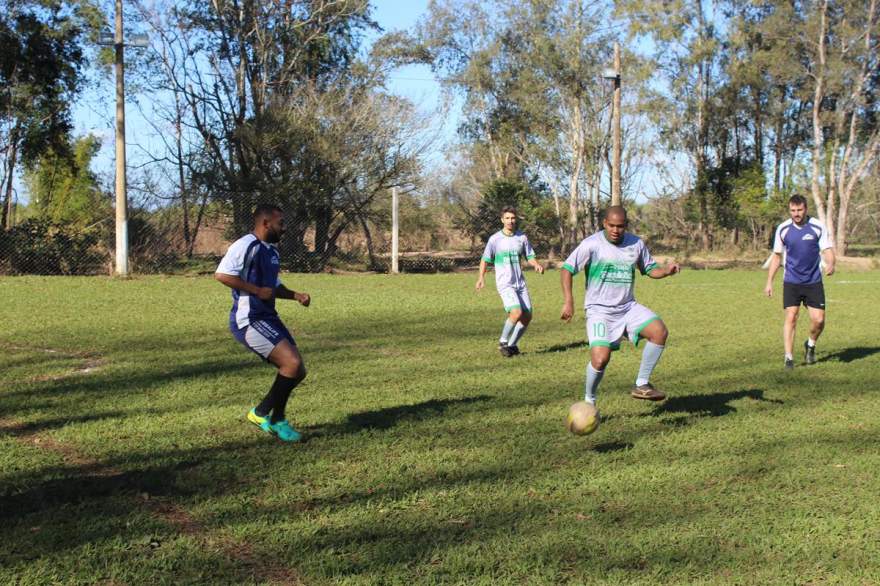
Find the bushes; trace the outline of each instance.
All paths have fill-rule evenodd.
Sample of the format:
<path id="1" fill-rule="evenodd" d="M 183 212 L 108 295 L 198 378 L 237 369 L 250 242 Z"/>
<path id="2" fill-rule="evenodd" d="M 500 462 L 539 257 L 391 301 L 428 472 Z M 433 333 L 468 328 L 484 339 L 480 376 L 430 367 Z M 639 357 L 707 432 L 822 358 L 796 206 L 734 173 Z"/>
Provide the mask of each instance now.
<path id="1" fill-rule="evenodd" d="M 108 251 L 101 243 L 103 235 L 100 226 L 82 229 L 41 219 L 31 218 L 8 231 L 0 234 L 0 272 L 7 274 L 33 274 L 56 275 L 89 274 L 103 272 L 109 257 Z"/>

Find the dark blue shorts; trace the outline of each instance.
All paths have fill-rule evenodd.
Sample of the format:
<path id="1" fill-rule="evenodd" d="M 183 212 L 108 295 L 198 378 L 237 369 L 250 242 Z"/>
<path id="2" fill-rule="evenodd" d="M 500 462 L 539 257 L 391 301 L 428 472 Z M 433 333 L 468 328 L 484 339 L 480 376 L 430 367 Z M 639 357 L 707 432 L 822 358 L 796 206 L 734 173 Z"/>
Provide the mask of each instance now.
<path id="1" fill-rule="evenodd" d="M 234 321 L 230 323 L 230 330 L 237 341 L 266 360 L 277 345 L 284 340 L 288 340 L 292 345 L 296 346 L 295 340 L 282 322 L 278 319 L 268 319 L 264 320 L 254 320 L 247 326 L 243 328 L 238 328 Z"/>

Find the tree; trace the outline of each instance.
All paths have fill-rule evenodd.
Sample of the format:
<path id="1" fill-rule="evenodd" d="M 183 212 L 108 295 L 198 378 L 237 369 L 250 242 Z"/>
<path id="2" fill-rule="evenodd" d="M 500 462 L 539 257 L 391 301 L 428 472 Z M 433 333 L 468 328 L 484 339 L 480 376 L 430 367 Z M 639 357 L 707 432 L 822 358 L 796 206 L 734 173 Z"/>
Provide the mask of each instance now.
<path id="1" fill-rule="evenodd" d="M 67 137 L 71 129 L 70 106 L 72 98 L 80 87 L 84 57 L 81 43 L 88 32 L 97 28 L 102 19 L 92 4 L 83 0 L 0 0 L 0 88 L 0 147 L 4 160 L 2 172 L 4 197 L 0 220 L 5 229 L 10 229 L 13 178 L 17 165 L 22 162 L 29 165 L 50 148 L 60 154 L 68 144 Z"/>
<path id="2" fill-rule="evenodd" d="M 25 179 L 31 204 L 38 218 L 44 219 L 53 223 L 83 228 L 111 217 L 112 213 L 108 196 L 100 190 L 97 178 L 90 168 L 92 160 L 100 148 L 100 141 L 95 137 L 90 135 L 71 141 L 71 145 L 65 146 L 61 154 L 50 149 L 26 168 Z"/>

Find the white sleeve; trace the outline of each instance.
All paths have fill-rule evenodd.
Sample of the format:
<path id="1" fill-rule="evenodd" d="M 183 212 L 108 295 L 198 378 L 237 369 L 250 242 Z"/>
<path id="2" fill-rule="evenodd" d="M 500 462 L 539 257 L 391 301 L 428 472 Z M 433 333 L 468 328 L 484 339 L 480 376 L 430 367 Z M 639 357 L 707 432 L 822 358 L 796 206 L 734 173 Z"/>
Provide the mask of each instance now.
<path id="1" fill-rule="evenodd" d="M 240 239 L 232 244 L 219 264 L 215 272 L 235 276 L 240 276 L 244 263 L 245 258 L 250 242 L 246 239 Z"/>
<path id="2" fill-rule="evenodd" d="M 818 241 L 820 252 L 825 250 L 834 247 L 828 231 L 826 227 L 822 224 Z"/>
<path id="3" fill-rule="evenodd" d="M 783 245 L 781 233 L 782 233 L 782 225 L 779 225 L 775 232 L 773 248 L 773 252 L 777 254 L 783 254 Z"/>
<path id="4" fill-rule="evenodd" d="M 591 250 L 589 244 L 586 239 L 580 243 L 564 262 L 563 269 L 567 270 L 573 274 L 576 274 L 584 269 L 589 263 L 591 256 Z"/>
<path id="5" fill-rule="evenodd" d="M 534 259 L 536 255 L 527 237 L 523 234 L 523 249 L 527 260 Z"/>

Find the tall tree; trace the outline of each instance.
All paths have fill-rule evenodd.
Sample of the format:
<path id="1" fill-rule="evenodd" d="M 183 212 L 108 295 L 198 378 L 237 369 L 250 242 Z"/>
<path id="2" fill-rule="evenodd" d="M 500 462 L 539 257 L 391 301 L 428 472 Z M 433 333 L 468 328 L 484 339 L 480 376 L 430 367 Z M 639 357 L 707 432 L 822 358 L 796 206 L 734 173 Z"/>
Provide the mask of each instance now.
<path id="1" fill-rule="evenodd" d="M 13 182 L 16 167 L 22 162 L 31 163 L 50 148 L 61 154 L 68 144 L 68 134 L 71 130 L 70 111 L 71 100 L 80 87 L 84 56 L 82 43 L 86 34 L 97 29 L 102 20 L 94 5 L 84 0 L 0 0 L 0 115 L 0 148 L 4 161 L 2 172 L 3 184 L 3 203 L 0 222 L 5 229 L 10 229 Z"/>

